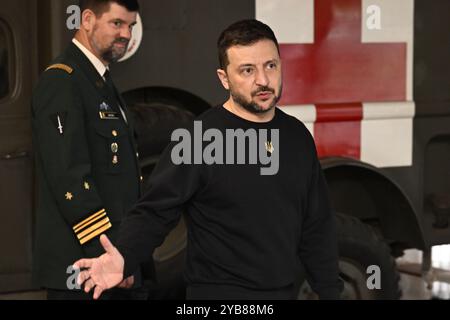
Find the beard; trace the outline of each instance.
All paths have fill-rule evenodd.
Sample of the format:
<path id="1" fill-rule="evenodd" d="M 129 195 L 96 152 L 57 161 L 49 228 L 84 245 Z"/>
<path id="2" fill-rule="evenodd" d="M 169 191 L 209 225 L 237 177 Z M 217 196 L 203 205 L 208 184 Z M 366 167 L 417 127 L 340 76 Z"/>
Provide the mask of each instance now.
<path id="1" fill-rule="evenodd" d="M 261 87 L 257 90 L 251 93 L 252 100 L 248 101 L 244 96 L 240 94 L 230 86 L 230 94 L 235 102 L 243 108 L 249 112 L 256 114 L 262 114 L 268 112 L 274 108 L 275 108 L 281 97 L 282 92 L 283 88 L 281 83 L 278 90 L 279 94 L 277 96 L 274 89 L 267 86 Z M 270 92 L 274 95 L 273 100 L 269 106 L 269 108 L 265 109 L 252 99 L 260 92 Z"/>
<path id="2" fill-rule="evenodd" d="M 108 62 L 109 63 L 114 63 L 121 59 L 126 53 L 128 48 L 129 40 L 124 38 L 119 38 L 114 41 L 110 46 L 102 51 L 101 54 L 102 59 Z M 114 45 L 119 43 L 124 44 L 124 46 L 122 47 L 117 47 Z"/>
<path id="3" fill-rule="evenodd" d="M 114 63 L 118 61 L 126 54 L 130 40 L 125 38 L 118 38 L 113 41 L 108 47 L 104 48 L 96 41 L 95 32 L 92 37 L 91 42 L 93 46 L 100 55 L 103 60 L 109 63 Z M 124 44 L 124 47 L 116 47 L 115 44 Z"/>

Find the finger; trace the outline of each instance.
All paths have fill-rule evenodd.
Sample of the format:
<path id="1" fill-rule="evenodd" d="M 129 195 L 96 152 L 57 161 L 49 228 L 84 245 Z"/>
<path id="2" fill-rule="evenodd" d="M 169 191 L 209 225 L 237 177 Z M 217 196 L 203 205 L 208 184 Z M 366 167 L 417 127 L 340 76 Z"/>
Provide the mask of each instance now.
<path id="1" fill-rule="evenodd" d="M 127 278 L 122 281 L 118 286 L 118 288 L 128 289 L 129 288 L 134 284 L 134 276 L 131 276 Z"/>
<path id="2" fill-rule="evenodd" d="M 116 287 L 121 288 L 123 288 L 121 289 L 127 288 L 127 281 L 125 280 L 123 281 Z"/>
<path id="3" fill-rule="evenodd" d="M 128 282 L 130 288 L 131 287 L 134 285 L 134 280 L 135 282 L 134 276 L 132 276 L 128 278 Z"/>
<path id="4" fill-rule="evenodd" d="M 104 291 L 102 287 L 98 286 L 96 286 L 94 291 L 94 295 L 93 296 L 94 300 L 97 300 L 101 295 L 103 291 Z"/>
<path id="5" fill-rule="evenodd" d="M 86 270 L 81 272 L 80 272 L 77 278 L 77 283 L 79 286 L 83 285 L 84 282 L 90 278 L 89 272 Z"/>
<path id="6" fill-rule="evenodd" d="M 93 280 L 92 279 L 88 279 L 90 280 L 87 280 L 84 287 L 84 291 L 87 293 L 89 293 L 92 289 L 93 288 L 95 287 L 95 284 Z"/>
<path id="7" fill-rule="evenodd" d="M 106 235 L 101 235 L 100 240 L 102 246 L 106 252 L 111 254 L 114 253 L 115 253 L 116 248 L 115 248 Z"/>
<path id="8" fill-rule="evenodd" d="M 76 261 L 74 265 L 73 266 L 74 269 L 90 268 L 91 267 L 93 263 L 93 259 L 79 259 L 81 260 Z"/>

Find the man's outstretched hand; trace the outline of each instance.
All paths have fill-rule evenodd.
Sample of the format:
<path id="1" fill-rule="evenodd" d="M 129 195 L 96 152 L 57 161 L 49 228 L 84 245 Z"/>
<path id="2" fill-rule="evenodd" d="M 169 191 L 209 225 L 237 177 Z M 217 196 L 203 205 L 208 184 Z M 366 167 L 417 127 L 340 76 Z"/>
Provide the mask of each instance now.
<path id="1" fill-rule="evenodd" d="M 99 257 L 90 259 L 82 259 L 75 262 L 74 267 L 76 269 L 82 270 L 79 274 L 77 281 L 80 286 L 84 283 L 84 290 L 87 294 L 95 287 L 93 298 L 98 299 L 102 293 L 104 291 L 119 285 L 123 285 L 124 282 L 128 283 L 135 280 L 129 278 L 123 281 L 124 263 L 124 259 L 118 250 L 115 248 L 105 234 L 100 237 L 101 244 L 106 252 Z"/>

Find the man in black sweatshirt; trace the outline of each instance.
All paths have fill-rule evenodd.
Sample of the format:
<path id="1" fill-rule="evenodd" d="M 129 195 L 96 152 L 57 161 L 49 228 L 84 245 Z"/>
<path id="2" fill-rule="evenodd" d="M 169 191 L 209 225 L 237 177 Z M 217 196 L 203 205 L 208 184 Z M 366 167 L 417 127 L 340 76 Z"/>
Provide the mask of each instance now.
<path id="1" fill-rule="evenodd" d="M 313 139 L 304 124 L 275 107 L 282 93 L 282 74 L 278 43 L 273 32 L 267 25 L 255 20 L 244 20 L 229 26 L 221 35 L 218 42 L 220 68 L 217 73 L 225 89 L 230 92 L 230 98 L 225 104 L 211 109 L 198 118 L 191 128 L 176 130 L 172 135 L 172 142 L 165 151 L 153 173 L 149 190 L 140 200 L 122 224 L 115 248 L 105 235 L 100 240 L 107 253 L 97 258 L 77 261 L 75 266 L 83 269 L 79 277 L 87 293 L 94 288 L 94 298 L 98 298 L 102 292 L 116 285 L 135 270 L 140 262 L 148 258 L 149 254 L 162 243 L 169 232 L 177 223 L 182 213 L 186 214 L 188 229 L 187 262 L 185 272 L 188 299 L 290 299 L 294 297 L 293 284 L 296 280 L 299 261 L 304 265 L 308 282 L 321 299 L 338 299 L 342 288 L 338 275 L 338 257 L 334 215 L 330 209 L 326 185 L 317 156 Z"/>

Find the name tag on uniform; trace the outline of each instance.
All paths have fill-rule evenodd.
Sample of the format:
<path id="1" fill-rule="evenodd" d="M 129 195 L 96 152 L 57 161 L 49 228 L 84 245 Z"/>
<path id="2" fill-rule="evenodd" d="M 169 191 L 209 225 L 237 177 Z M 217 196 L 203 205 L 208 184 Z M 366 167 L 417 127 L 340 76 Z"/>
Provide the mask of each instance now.
<path id="1" fill-rule="evenodd" d="M 102 102 L 99 107 L 99 111 L 100 119 L 105 120 L 118 120 L 119 118 L 119 113 L 112 110 L 112 109 L 106 102 Z"/>
<path id="2" fill-rule="evenodd" d="M 110 111 L 99 111 L 100 119 L 105 120 L 117 120 L 121 118 L 119 118 L 119 114 L 118 112 Z"/>

